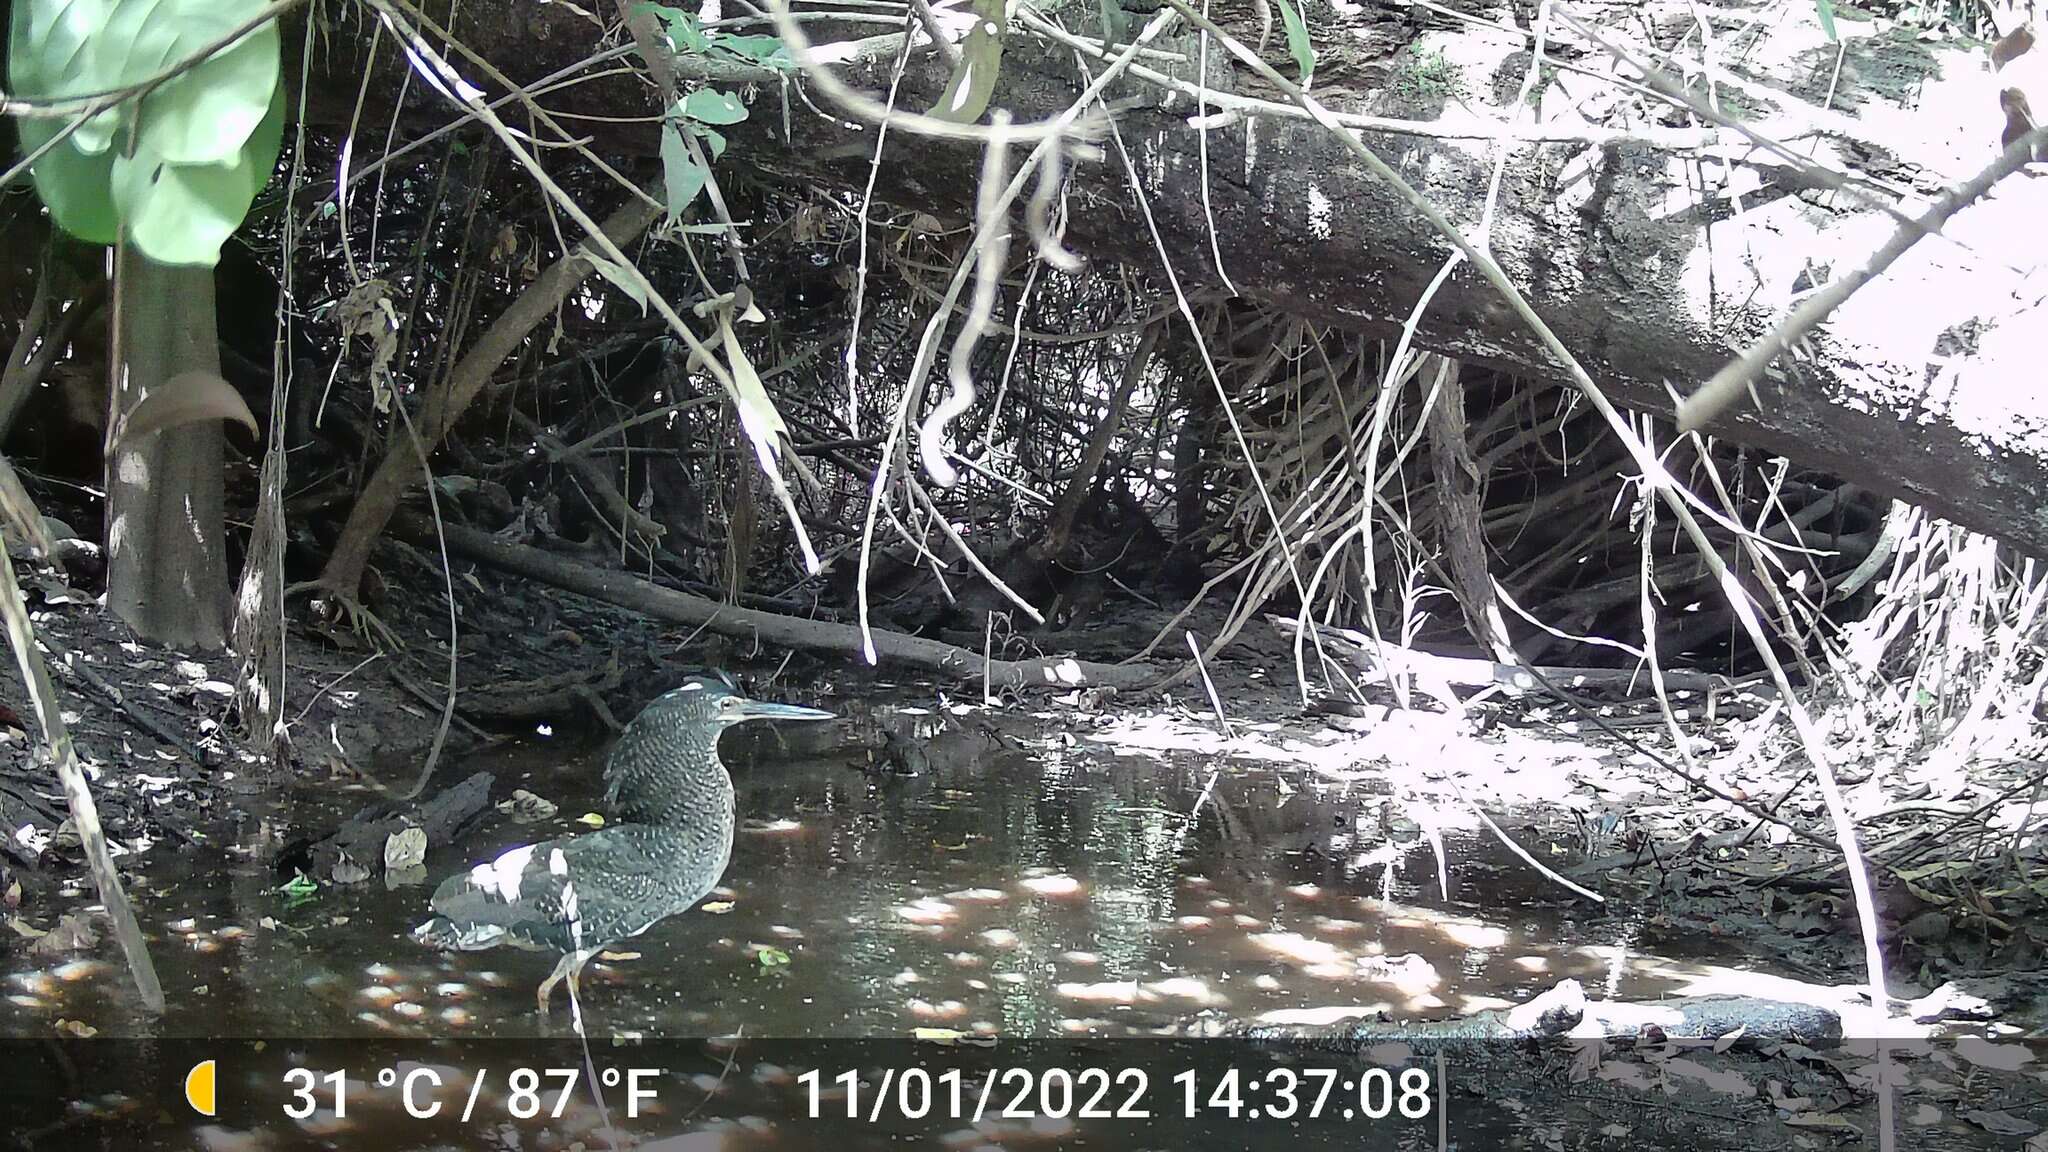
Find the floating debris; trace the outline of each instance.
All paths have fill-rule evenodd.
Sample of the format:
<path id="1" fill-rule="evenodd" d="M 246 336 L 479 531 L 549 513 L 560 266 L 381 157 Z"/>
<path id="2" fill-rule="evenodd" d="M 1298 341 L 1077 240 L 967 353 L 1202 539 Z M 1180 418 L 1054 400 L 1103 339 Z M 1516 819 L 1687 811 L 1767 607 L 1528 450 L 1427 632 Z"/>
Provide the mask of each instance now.
<path id="1" fill-rule="evenodd" d="M 553 818 L 559 810 L 556 804 L 526 789 L 516 789 L 510 798 L 499 802 L 495 807 L 498 811 L 507 815 L 516 823 L 529 824 Z"/>

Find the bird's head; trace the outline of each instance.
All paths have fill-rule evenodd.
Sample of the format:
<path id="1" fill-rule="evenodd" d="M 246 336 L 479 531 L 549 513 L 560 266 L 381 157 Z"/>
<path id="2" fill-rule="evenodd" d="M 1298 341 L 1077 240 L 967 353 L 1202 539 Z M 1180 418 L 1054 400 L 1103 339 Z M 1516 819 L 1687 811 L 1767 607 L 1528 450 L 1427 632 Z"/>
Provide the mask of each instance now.
<path id="1" fill-rule="evenodd" d="M 805 707 L 754 700 L 739 694 L 730 684 L 712 676 L 696 676 L 666 694 L 657 702 L 667 709 L 679 710 L 690 721 L 720 730 L 743 721 L 760 719 L 779 720 L 827 720 L 835 718 L 833 713 Z"/>

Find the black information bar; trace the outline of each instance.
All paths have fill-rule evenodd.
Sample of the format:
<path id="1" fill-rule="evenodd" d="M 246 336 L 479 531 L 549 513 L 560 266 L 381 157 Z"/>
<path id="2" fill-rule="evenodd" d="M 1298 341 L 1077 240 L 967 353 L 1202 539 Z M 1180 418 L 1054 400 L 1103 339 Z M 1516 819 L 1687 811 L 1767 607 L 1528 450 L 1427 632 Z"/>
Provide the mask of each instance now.
<path id="1" fill-rule="evenodd" d="M 1796 1045 L 1704 1045 L 1465 1042 L 1429 1047 L 1229 1039 L 996 1040 L 936 1033 L 920 1039 L 593 1038 L 527 1039 L 78 1039 L 0 1041 L 0 1147 L 239 1150 L 358 1148 L 656 1149 L 677 1152 L 759 1149 L 1173 1149 L 1629 1148 L 1752 1149 L 1765 1134 L 1874 1139 L 1874 1098 L 1853 1086 L 1874 1061 L 1867 1044 L 1819 1052 Z M 1974 1147 L 1967 1125 L 1941 1126 L 1946 1147 Z M 1943 1058 L 1924 1043 L 1896 1059 L 1908 1067 Z M 1969 1101 L 1941 1099 L 1940 1117 L 1962 1115 Z"/>

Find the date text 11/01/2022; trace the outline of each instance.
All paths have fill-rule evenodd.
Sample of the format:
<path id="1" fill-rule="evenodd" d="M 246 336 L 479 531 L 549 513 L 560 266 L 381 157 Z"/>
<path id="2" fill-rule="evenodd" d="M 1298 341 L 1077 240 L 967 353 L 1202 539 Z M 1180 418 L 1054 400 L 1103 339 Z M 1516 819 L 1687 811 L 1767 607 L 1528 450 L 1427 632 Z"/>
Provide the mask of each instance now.
<path id="1" fill-rule="evenodd" d="M 1433 1083 L 1426 1069 L 1411 1067 L 1395 1072 L 1377 1067 L 1353 1073 L 1330 1068 L 1268 1068 L 1254 1073 L 1225 1068 L 1208 1077 L 1191 1070 L 1175 1074 L 1156 1099 L 1151 1075 L 1144 1069 L 1010 1067 L 971 1073 L 955 1068 L 934 1074 L 925 1068 L 883 1069 L 877 1073 L 808 1071 L 797 1077 L 807 1094 L 810 1116 L 870 1121 L 944 1119 L 978 1122 L 984 1119 L 1144 1119 L 1162 1115 L 1202 1118 L 1260 1119 L 1419 1120 L 1431 1115 Z"/>

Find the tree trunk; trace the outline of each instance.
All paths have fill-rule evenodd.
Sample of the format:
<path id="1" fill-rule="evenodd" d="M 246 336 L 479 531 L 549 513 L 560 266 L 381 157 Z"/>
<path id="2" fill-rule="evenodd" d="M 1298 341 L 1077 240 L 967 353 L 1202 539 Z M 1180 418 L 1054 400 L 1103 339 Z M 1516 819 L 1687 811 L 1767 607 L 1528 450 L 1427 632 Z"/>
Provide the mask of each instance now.
<path id="1" fill-rule="evenodd" d="M 224 433 L 219 421 L 209 420 L 172 427 L 116 448 L 108 466 L 107 507 L 108 606 L 140 636 L 174 648 L 209 651 L 225 645 L 229 599 L 223 527 Z M 152 389 L 187 371 L 220 372 L 213 268 L 159 265 L 124 245 L 118 251 L 115 293 L 116 383 L 111 392 L 110 430 Z"/>

